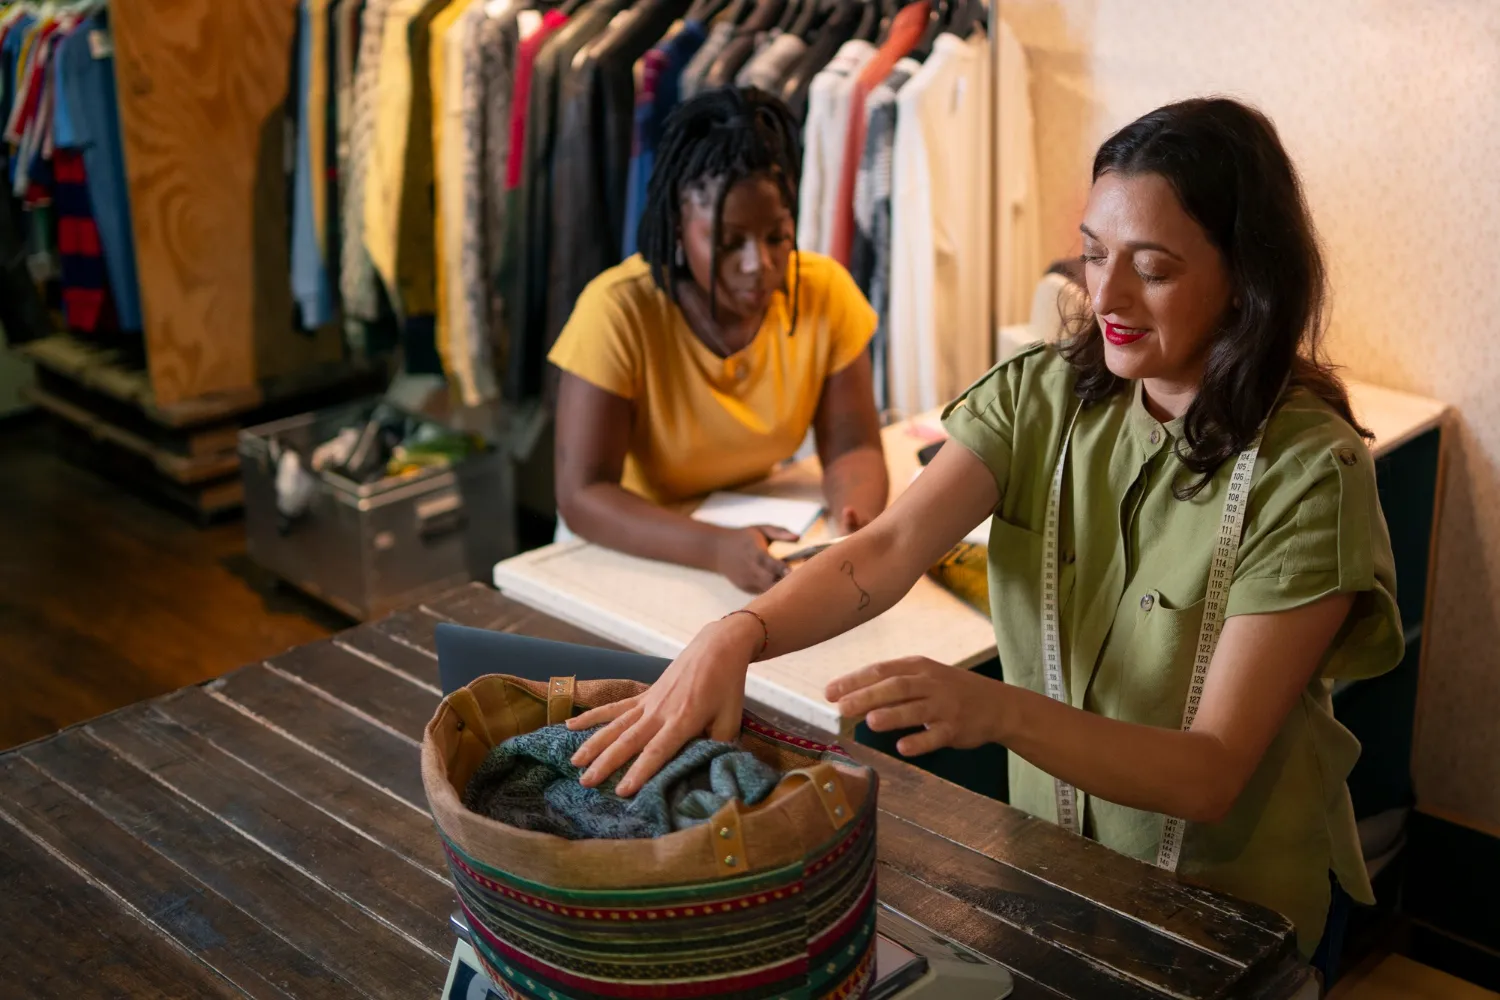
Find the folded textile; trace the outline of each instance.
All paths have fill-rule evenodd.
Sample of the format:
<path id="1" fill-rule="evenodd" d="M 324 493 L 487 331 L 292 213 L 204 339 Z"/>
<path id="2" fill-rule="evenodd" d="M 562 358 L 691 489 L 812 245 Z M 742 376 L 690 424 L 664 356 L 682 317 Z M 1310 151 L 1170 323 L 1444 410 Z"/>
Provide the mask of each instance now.
<path id="1" fill-rule="evenodd" d="M 511 738 L 492 749 L 468 783 L 462 802 L 468 809 L 511 826 L 573 839 L 632 839 L 656 837 L 704 823 L 731 798 L 749 806 L 764 800 L 782 777 L 775 769 L 736 744 L 700 739 L 690 742 L 631 798 L 621 798 L 614 790 L 623 772 L 592 789 L 578 783 L 583 770 L 571 764 L 571 757 L 597 729 L 571 731 L 564 725 L 551 725 Z"/>

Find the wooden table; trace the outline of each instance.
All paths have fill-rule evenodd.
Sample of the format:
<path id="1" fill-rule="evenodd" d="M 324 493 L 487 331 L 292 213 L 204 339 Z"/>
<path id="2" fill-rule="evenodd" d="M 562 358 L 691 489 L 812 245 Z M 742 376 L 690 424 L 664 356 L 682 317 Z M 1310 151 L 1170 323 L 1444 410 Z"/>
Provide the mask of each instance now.
<path id="1" fill-rule="evenodd" d="M 600 642 L 478 585 L 213 681 L 133 706 L 0 756 L 0 996 L 28 998 L 436 998 L 455 942 L 446 920 L 455 904 L 417 770 L 419 740 L 440 696 L 432 630 L 442 620 L 573 641 Z M 1291 926 L 1269 911 L 1176 882 L 1175 878 L 874 752 L 855 748 L 882 775 L 879 850 L 881 899 L 909 917 L 1007 965 L 1016 976 L 1016 998 L 1286 998 L 1302 995 L 1311 974 L 1296 957 Z"/>

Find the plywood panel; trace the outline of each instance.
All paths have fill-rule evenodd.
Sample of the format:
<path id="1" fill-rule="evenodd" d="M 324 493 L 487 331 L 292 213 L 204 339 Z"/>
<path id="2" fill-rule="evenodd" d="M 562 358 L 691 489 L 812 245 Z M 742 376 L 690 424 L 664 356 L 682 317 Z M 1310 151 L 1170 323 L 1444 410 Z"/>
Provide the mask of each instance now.
<path id="1" fill-rule="evenodd" d="M 310 337 L 293 331 L 285 241 L 287 207 L 281 171 L 282 107 L 286 94 L 296 0 L 117 0 L 111 5 L 122 129 L 136 243 L 149 367 L 157 404 L 165 406 L 204 395 L 252 390 L 257 379 L 337 357 L 337 336 Z"/>

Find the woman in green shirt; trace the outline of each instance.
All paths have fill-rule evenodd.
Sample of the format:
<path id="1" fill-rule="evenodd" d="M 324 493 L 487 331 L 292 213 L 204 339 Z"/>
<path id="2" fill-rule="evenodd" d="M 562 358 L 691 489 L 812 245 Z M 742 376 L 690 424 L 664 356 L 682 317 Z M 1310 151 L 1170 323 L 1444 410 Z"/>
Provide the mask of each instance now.
<path id="1" fill-rule="evenodd" d="M 1341 383 L 1319 354 L 1325 270 L 1295 172 L 1269 120 L 1236 102 L 1214 98 L 1166 106 L 1127 126 L 1100 147 L 1081 228 L 1090 309 L 1060 349 L 1039 345 L 996 367 L 947 408 L 944 424 L 953 441 L 887 512 L 738 612 L 704 629 L 645 695 L 579 717 L 576 727 L 609 723 L 578 753 L 591 784 L 640 755 L 618 786 L 627 795 L 693 736 L 737 734 L 748 663 L 824 641 L 885 611 L 975 524 L 990 516 L 990 596 L 1004 682 L 912 658 L 874 665 L 830 684 L 828 699 L 875 731 L 912 730 L 897 743 L 904 756 L 997 742 L 1009 747 L 1011 804 L 1040 817 L 1064 820 L 1107 846 L 1287 914 L 1309 956 L 1324 932 L 1333 876 L 1357 900 L 1373 902 L 1345 781 L 1360 747 L 1331 714 L 1331 682 L 1389 671 L 1403 654 L 1390 543 L 1376 491 L 1373 464 Z"/>

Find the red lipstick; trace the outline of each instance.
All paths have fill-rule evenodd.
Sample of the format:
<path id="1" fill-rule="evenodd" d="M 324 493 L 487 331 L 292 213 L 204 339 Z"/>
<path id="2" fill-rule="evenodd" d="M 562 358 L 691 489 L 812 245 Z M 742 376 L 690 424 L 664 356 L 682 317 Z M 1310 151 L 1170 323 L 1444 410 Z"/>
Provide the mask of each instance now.
<path id="1" fill-rule="evenodd" d="M 1103 325 L 1105 338 L 1111 344 L 1117 346 L 1124 346 L 1134 343 L 1144 337 L 1150 331 L 1146 330 L 1124 327 L 1105 321 Z"/>

